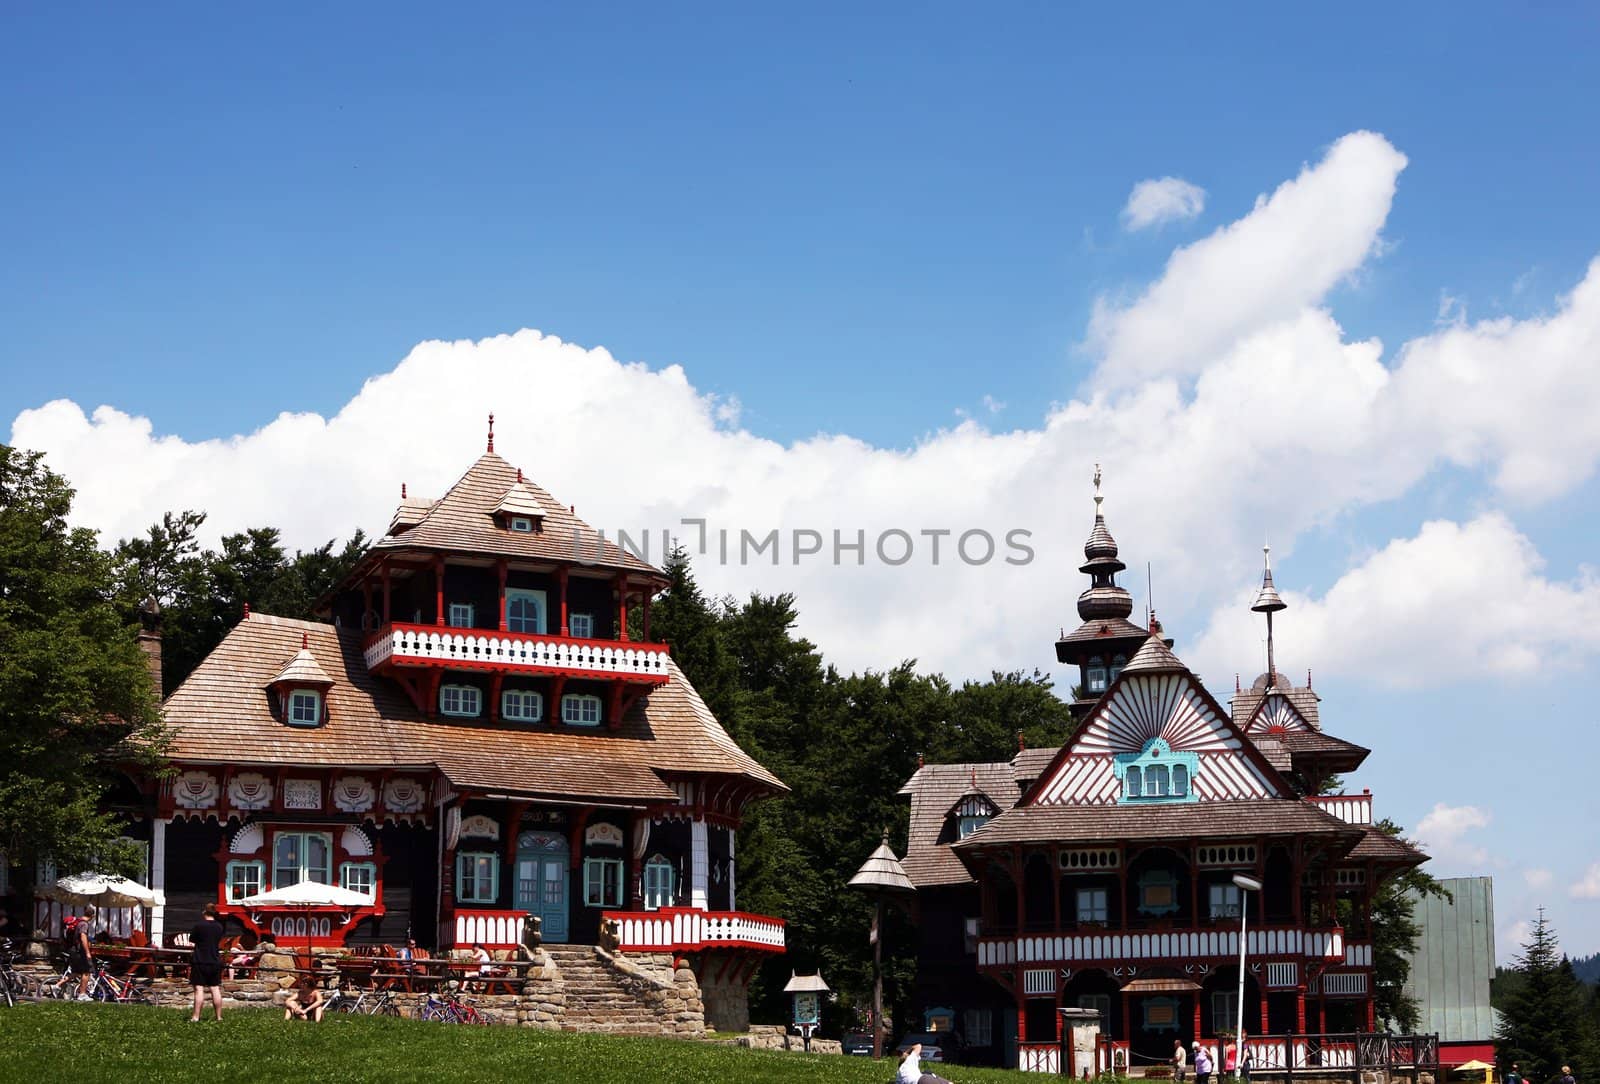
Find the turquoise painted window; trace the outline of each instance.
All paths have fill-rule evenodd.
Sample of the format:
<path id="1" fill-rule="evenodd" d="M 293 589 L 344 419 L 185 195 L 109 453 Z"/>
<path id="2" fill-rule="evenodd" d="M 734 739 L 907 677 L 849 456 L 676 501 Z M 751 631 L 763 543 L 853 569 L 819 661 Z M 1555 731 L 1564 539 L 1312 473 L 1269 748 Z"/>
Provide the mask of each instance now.
<path id="1" fill-rule="evenodd" d="M 1195 801 L 1192 784 L 1198 765 L 1198 755 L 1192 752 L 1174 752 L 1164 738 L 1155 738 L 1146 742 L 1138 754 L 1121 754 L 1116 757 L 1114 771 L 1122 781 L 1121 803 Z"/>
<path id="2" fill-rule="evenodd" d="M 1119 654 L 1112 657 L 1109 675 L 1109 679 L 1114 682 L 1125 666 L 1127 661 L 1126 656 Z"/>
<path id="3" fill-rule="evenodd" d="M 347 862 L 340 865 L 340 885 L 348 890 L 362 893 L 368 896 L 375 896 L 376 876 L 376 864 L 371 862 Z"/>
<path id="4" fill-rule="evenodd" d="M 675 881 L 673 865 L 664 857 L 657 853 L 646 863 L 643 874 L 644 905 L 647 911 L 673 905 Z"/>
<path id="5" fill-rule="evenodd" d="M 457 855 L 456 887 L 455 898 L 458 903 L 473 903 L 493 905 L 498 900 L 499 855 L 492 852 L 462 852 Z"/>
<path id="6" fill-rule="evenodd" d="M 1155 1032 L 1170 1031 L 1179 1031 L 1179 1002 L 1177 998 L 1163 997 L 1145 998 L 1142 1003 L 1143 1013 L 1143 1027 L 1145 1031 Z"/>
<path id="7" fill-rule="evenodd" d="M 227 865 L 226 871 L 228 890 L 228 901 L 233 902 L 260 893 L 264 886 L 265 863 L 261 861 L 230 861 Z"/>
<path id="8" fill-rule="evenodd" d="M 1147 871 L 1140 877 L 1138 883 L 1138 911 L 1144 914 L 1159 915 L 1173 914 L 1179 910 L 1177 878 L 1170 872 L 1163 870 Z"/>
<path id="9" fill-rule="evenodd" d="M 1086 668 L 1085 679 L 1086 692 L 1096 695 L 1103 693 L 1107 687 L 1107 673 L 1103 657 L 1095 656 L 1090 659 Z"/>

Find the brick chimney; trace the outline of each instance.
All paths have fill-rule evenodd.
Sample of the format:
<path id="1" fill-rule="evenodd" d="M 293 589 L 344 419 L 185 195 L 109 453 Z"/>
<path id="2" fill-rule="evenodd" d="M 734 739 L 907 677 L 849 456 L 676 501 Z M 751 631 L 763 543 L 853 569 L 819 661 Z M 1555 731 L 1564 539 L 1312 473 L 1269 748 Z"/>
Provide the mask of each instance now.
<path id="1" fill-rule="evenodd" d="M 162 662 L 161 608 L 153 597 L 147 597 L 139 607 L 140 630 L 138 636 L 139 646 L 144 655 L 157 701 L 164 699 Z"/>

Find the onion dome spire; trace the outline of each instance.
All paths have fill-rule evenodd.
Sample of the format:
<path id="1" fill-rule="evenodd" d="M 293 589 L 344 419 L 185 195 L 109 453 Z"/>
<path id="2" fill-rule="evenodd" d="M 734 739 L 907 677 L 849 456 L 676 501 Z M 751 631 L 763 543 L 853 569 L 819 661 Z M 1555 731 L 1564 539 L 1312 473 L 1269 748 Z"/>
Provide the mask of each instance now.
<path id="1" fill-rule="evenodd" d="M 1084 621 L 1114 618 L 1126 619 L 1133 611 L 1132 594 L 1115 583 L 1115 574 L 1127 568 L 1118 558 L 1118 547 L 1106 525 L 1103 511 L 1102 476 L 1100 466 L 1097 462 L 1093 478 L 1095 511 L 1094 525 L 1084 547 L 1086 562 L 1079 570 L 1091 578 L 1091 586 L 1079 596 L 1078 613 Z"/>
<path id="2" fill-rule="evenodd" d="M 1250 610 L 1265 614 L 1267 625 L 1267 654 L 1268 690 L 1276 688 L 1276 678 L 1272 624 L 1273 614 L 1286 609 L 1287 605 L 1276 590 L 1273 580 L 1270 562 L 1270 545 L 1263 545 L 1264 569 L 1262 586 Z"/>

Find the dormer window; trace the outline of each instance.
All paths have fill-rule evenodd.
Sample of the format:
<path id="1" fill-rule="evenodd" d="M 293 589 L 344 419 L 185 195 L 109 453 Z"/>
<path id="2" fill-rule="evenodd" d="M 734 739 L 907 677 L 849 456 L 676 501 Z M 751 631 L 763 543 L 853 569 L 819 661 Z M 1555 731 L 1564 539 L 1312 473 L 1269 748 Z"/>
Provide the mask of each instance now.
<path id="1" fill-rule="evenodd" d="M 1198 764 L 1198 756 L 1191 752 L 1174 752 L 1164 738 L 1155 738 L 1145 743 L 1140 753 L 1118 755 L 1115 759 L 1115 771 L 1122 783 L 1121 803 L 1143 803 L 1165 801 L 1195 801 L 1192 783 Z"/>
<path id="2" fill-rule="evenodd" d="M 957 840 L 965 839 L 975 832 L 996 815 L 998 808 L 986 795 L 977 789 L 975 780 L 972 788 L 963 795 L 946 815 L 954 819 Z"/>
<path id="3" fill-rule="evenodd" d="M 990 815 L 978 815 L 976 816 L 963 816 L 959 818 L 958 825 L 957 838 L 962 840 L 966 838 L 991 819 Z"/>
<path id="4" fill-rule="evenodd" d="M 513 516 L 509 518 L 509 528 L 512 532 L 521 533 L 532 533 L 533 529 L 533 522 L 531 518 L 519 516 Z"/>
<path id="5" fill-rule="evenodd" d="M 598 696 L 587 694 L 569 694 L 562 697 L 562 721 L 568 725 L 595 726 L 601 722 L 601 702 Z"/>
<path id="6" fill-rule="evenodd" d="M 444 715 L 459 717 L 477 717 L 481 711 L 481 692 L 477 687 L 468 685 L 443 685 L 440 689 L 439 711 Z"/>
<path id="7" fill-rule="evenodd" d="M 318 726 L 321 721 L 322 698 L 320 693 L 314 690 L 295 690 L 288 695 L 287 721 L 293 725 L 302 726 Z"/>
<path id="8" fill-rule="evenodd" d="M 1103 658 L 1098 655 L 1090 658 L 1085 669 L 1085 690 L 1087 694 L 1096 695 L 1104 693 L 1107 687 L 1107 672 Z"/>

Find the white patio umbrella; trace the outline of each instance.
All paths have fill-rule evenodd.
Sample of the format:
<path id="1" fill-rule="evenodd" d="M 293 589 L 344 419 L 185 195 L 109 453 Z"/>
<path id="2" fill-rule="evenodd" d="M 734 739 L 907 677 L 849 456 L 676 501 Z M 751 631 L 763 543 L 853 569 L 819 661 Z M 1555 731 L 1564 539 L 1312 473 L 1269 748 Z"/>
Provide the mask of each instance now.
<path id="1" fill-rule="evenodd" d="M 291 885 L 254 894 L 235 901 L 237 905 L 250 909 L 298 908 L 307 911 L 314 909 L 350 909 L 371 905 L 374 897 L 335 885 L 306 880 L 301 880 Z M 308 963 L 312 958 L 312 935 L 309 921 L 307 927 Z"/>
<path id="2" fill-rule="evenodd" d="M 43 889 L 39 894 L 59 902 L 85 904 L 117 908 L 154 906 L 158 901 L 157 892 L 128 878 L 89 872 L 59 878 L 54 884 Z"/>

